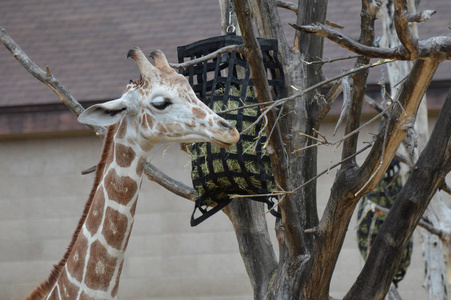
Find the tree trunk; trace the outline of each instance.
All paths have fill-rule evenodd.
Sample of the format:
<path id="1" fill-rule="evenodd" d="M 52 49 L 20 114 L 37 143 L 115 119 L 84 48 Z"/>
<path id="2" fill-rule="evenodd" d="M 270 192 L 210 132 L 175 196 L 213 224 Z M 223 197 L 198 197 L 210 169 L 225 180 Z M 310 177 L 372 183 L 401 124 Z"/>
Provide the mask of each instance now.
<path id="1" fill-rule="evenodd" d="M 407 182 L 390 211 L 375 240 L 363 269 L 356 282 L 347 294 L 344 299 L 383 299 L 388 290 L 394 274 L 401 258 L 402 252 L 432 197 L 443 182 L 446 175 L 451 169 L 451 137 L 449 133 L 451 129 L 451 90 L 440 113 L 436 126 L 427 145 L 421 154 Z"/>
<path id="2" fill-rule="evenodd" d="M 276 235 L 279 242 L 279 266 L 274 270 L 273 252 L 268 250 L 266 224 L 238 219 L 256 214 L 257 210 L 244 203 L 236 203 L 226 210 L 233 223 L 256 298 L 275 299 L 329 299 L 329 285 L 348 227 L 350 219 L 360 196 L 373 189 L 384 173 L 409 128 L 413 126 L 417 110 L 426 89 L 440 61 L 426 59 L 416 62 L 408 79 L 403 83 L 397 104 L 392 106 L 389 121 L 376 136 L 372 149 L 361 167 L 357 165 L 354 158 L 357 151 L 358 129 L 360 125 L 360 113 L 365 92 L 367 71 L 362 71 L 353 76 L 354 84 L 350 111 L 346 126 L 346 133 L 350 135 L 344 142 L 343 165 L 337 174 L 325 212 L 319 222 L 316 207 L 316 187 L 315 183 L 305 186 L 301 186 L 317 174 L 317 148 L 312 147 L 302 151 L 295 151 L 315 143 L 307 135 L 315 138 L 323 117 L 330 107 L 319 94 L 307 93 L 285 102 L 282 108 L 283 117 L 279 119 L 272 111 L 268 119 L 268 128 L 278 127 L 271 137 L 275 144 L 270 144 L 269 151 L 278 150 L 271 157 L 277 185 L 283 191 L 290 191 L 281 197 L 279 207 L 282 218 L 276 222 Z M 251 15 L 256 23 L 260 36 L 277 39 L 279 43 L 279 55 L 285 74 L 285 96 L 297 96 L 293 86 L 302 91 L 323 80 L 321 73 L 316 73 L 316 67 L 308 63 L 322 55 L 322 38 L 303 31 L 297 32 L 294 49 L 289 47 L 284 35 L 274 0 L 246 1 L 234 1 L 235 8 L 254 82 L 257 86 L 257 96 L 262 103 L 270 99 L 258 57 L 260 51 L 255 39 Z M 327 1 L 308 1 L 299 0 L 297 24 L 325 23 Z M 374 23 L 379 6 L 378 2 L 363 0 L 361 35 L 359 43 L 371 48 L 374 38 Z M 386 50 L 383 55 L 391 53 L 397 57 L 413 56 L 426 53 L 414 48 L 415 43 L 410 43 L 406 34 L 404 41 L 410 50 Z M 269 264 L 255 264 L 252 260 L 257 258 L 247 250 L 260 246 L 259 255 L 269 255 Z M 355 290 L 363 290 L 368 293 L 369 286 L 358 281 L 349 295 L 353 299 Z M 387 294 L 389 285 L 378 286 L 379 296 Z M 356 68 L 370 61 L 366 58 L 358 58 Z M 376 261 L 371 261 L 366 268 L 377 268 Z M 260 233 L 251 236 L 253 230 Z M 276 138 L 283 138 L 282 144 Z M 272 148 L 276 143 L 280 148 Z M 247 210 L 246 215 L 241 210 Z"/>
<path id="3" fill-rule="evenodd" d="M 447 266 L 446 257 L 449 257 L 449 247 L 446 246 L 449 242 L 442 240 L 428 231 L 423 229 L 419 229 L 423 251 L 423 255 L 425 263 L 425 282 L 424 286 L 428 289 L 429 299 L 440 299 L 444 300 L 448 299 L 449 283 L 446 282 L 447 274 Z M 426 102 L 426 97 L 423 97 L 417 115 L 414 131 L 410 132 L 410 142 L 404 143 L 405 147 L 400 147 L 399 152 L 406 157 L 409 157 L 412 163 L 416 162 L 419 154 L 424 148 L 429 138 L 428 123 L 428 114 Z M 451 233 L 450 208 L 446 205 L 440 197 L 438 192 L 433 197 L 423 217 L 426 220 L 434 227 L 444 229 Z M 380 45 L 383 47 L 395 47 L 400 44 L 395 31 L 394 20 L 394 7 L 393 0 L 385 0 L 381 9 L 384 35 Z M 397 84 L 408 75 L 410 67 L 410 62 L 404 61 L 398 61 L 387 65 L 387 69 L 390 80 L 391 99 L 395 99 L 398 89 Z M 408 3 L 409 9 L 414 15 L 416 12 L 415 1 L 409 0 Z M 417 23 L 411 23 L 410 27 L 414 36 L 418 37 L 417 27 Z M 403 167 L 403 176 L 406 177 L 410 172 L 409 167 Z M 411 149 L 413 140 L 417 143 L 417 148 Z"/>

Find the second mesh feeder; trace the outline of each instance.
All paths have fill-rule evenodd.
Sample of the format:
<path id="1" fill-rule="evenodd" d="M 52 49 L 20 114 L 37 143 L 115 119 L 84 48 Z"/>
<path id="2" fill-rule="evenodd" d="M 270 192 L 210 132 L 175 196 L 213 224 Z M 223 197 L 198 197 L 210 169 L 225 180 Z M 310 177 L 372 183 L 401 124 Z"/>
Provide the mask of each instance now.
<path id="1" fill-rule="evenodd" d="M 260 121 L 249 130 L 241 134 L 240 141 L 229 148 L 220 148 L 210 143 L 195 143 L 187 146 L 192 158 L 192 171 L 191 175 L 194 187 L 198 194 L 191 220 L 191 226 L 197 225 L 224 207 L 232 201 L 228 195 L 234 194 L 249 195 L 266 194 L 275 189 L 274 179 L 269 158 L 263 148 L 266 138 L 263 126 Z M 258 103 L 250 76 L 250 70 L 245 58 L 240 54 L 233 52 L 223 54 L 215 58 L 183 70 L 183 74 L 188 77 L 189 82 L 200 99 L 216 112 L 227 111 L 220 116 L 232 123 L 240 133 L 253 124 L 261 114 L 258 106 L 235 110 L 232 109 Z M 227 45 L 242 44 L 242 38 L 234 35 L 225 35 L 196 42 L 189 45 L 178 47 L 178 55 L 180 63 L 207 55 Z M 274 99 L 281 98 L 284 84 L 282 71 L 277 59 L 277 41 L 267 39 L 260 39 L 259 41 L 268 75 L 268 82 L 274 93 Z M 269 197 L 250 197 L 250 199 L 267 203 L 269 208 L 274 205 Z"/>

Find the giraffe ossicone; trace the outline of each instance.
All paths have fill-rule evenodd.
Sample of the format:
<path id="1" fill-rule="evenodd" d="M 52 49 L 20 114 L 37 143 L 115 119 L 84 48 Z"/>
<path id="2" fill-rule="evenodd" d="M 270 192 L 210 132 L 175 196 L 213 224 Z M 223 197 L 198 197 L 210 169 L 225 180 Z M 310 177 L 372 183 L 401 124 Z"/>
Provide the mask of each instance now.
<path id="1" fill-rule="evenodd" d="M 239 133 L 232 125 L 215 113 L 197 98 L 186 78 L 171 68 L 163 52 L 157 50 L 150 55 L 155 61 L 155 65 L 151 64 L 139 48 L 133 48 L 126 55 L 136 61 L 140 71 L 140 79 L 127 85 L 126 89 L 121 98 L 92 106 L 84 111 L 78 118 L 81 123 L 108 127 L 100 161 L 97 167 L 94 184 L 84 211 L 70 244 L 62 260 L 55 266 L 48 279 L 39 285 L 27 299 L 116 299 L 124 257 L 134 220 L 135 210 L 147 156 L 152 148 L 160 141 L 179 142 L 211 142 L 221 147 L 227 147 L 239 142 Z"/>

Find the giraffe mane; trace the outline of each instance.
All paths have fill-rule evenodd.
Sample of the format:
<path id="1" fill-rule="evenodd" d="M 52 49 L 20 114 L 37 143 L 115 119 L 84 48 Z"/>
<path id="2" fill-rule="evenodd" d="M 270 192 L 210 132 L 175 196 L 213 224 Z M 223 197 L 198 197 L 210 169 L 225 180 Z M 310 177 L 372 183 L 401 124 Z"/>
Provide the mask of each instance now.
<path id="1" fill-rule="evenodd" d="M 36 287 L 26 299 L 27 300 L 31 300 L 44 299 L 49 294 L 56 283 L 72 251 L 76 241 L 82 229 L 83 224 L 84 224 L 91 206 L 97 189 L 102 179 L 106 163 L 107 158 L 113 142 L 114 134 L 117 129 L 117 124 L 108 127 L 108 129 L 103 146 L 101 157 L 96 169 L 95 180 L 88 199 L 85 205 L 83 212 L 76 229 L 73 234 L 71 241 L 62 259 L 58 263 L 54 265 L 52 270 L 47 280 L 44 281 Z"/>

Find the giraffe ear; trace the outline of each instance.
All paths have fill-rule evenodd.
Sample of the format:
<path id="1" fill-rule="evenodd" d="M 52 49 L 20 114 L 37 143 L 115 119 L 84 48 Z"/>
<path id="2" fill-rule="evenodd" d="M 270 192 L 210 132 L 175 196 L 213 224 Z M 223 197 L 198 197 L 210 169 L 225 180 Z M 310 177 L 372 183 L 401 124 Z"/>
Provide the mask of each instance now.
<path id="1" fill-rule="evenodd" d="M 112 125 L 120 121 L 130 110 L 127 101 L 122 98 L 114 100 L 112 100 L 101 104 L 97 104 L 90 107 L 80 114 L 78 118 L 79 122 L 84 124 L 100 126 L 107 126 Z"/>

